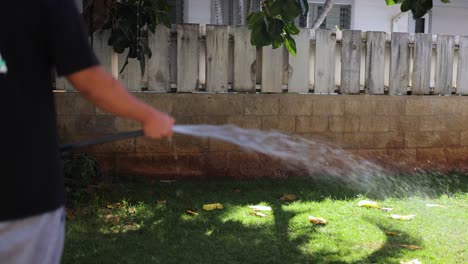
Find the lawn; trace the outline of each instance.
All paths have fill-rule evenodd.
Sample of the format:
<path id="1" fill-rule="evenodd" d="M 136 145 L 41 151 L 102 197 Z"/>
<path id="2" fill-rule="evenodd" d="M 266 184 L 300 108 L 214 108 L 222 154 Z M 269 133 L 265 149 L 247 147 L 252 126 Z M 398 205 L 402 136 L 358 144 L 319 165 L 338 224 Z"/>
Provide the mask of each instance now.
<path id="1" fill-rule="evenodd" d="M 463 174 L 420 174 L 416 175 L 401 175 L 395 178 L 411 182 L 413 190 L 409 193 L 395 193 L 394 197 L 381 197 L 378 190 L 389 186 L 379 186 L 368 192 L 358 191 L 336 184 L 325 179 L 299 178 L 279 180 L 259 180 L 237 181 L 232 180 L 188 181 L 151 181 L 135 178 L 119 179 L 110 184 L 102 184 L 87 189 L 87 194 L 74 203 L 68 214 L 65 249 L 63 263 L 399 263 L 406 260 L 417 259 L 423 263 L 468 263 L 468 176 Z M 358 202 L 369 198 L 383 207 L 394 208 L 392 212 L 384 212 L 380 209 L 359 207 Z M 268 217 L 253 216 L 249 205 L 263 205 L 271 207 L 272 211 L 263 211 Z M 415 214 L 414 220 L 404 221 L 389 218 L 390 214 Z M 308 221 L 308 215 L 326 218 L 327 225 L 315 225 Z M 201 206 L 210 203 L 221 203 L 224 208 L 220 210 L 204 211 Z M 295 201 L 285 201 L 280 199 L 285 193 L 297 196 Z M 198 215 L 191 214 L 186 211 L 191 210 Z"/>

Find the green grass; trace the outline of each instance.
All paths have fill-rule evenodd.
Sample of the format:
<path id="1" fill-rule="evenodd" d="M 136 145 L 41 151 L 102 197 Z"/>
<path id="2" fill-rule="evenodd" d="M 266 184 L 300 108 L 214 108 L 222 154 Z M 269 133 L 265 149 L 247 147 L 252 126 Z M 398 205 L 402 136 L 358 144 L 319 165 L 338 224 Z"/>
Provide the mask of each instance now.
<path id="1" fill-rule="evenodd" d="M 410 178 L 438 179 L 430 182 L 434 185 L 428 193 L 417 192 L 418 186 L 427 191 L 429 186 L 419 186 L 416 182 L 413 191 L 418 195 L 402 194 L 376 200 L 381 206 L 394 208 L 394 214 L 416 214 L 415 220 L 407 221 L 389 219 L 388 214 L 376 209 L 357 207 L 357 201 L 379 197 L 377 193 L 361 193 L 325 180 L 301 179 L 237 181 L 232 180 L 202 181 L 151 182 L 142 180 L 128 179 L 109 185 L 103 185 L 87 198 L 75 204 L 67 226 L 63 263 L 399 263 L 403 260 L 418 259 L 424 263 L 468 263 L 468 209 L 468 176 L 460 174 L 440 175 L 404 175 L 405 182 Z M 252 211 L 246 206 L 259 204 L 271 206 L 270 218 L 261 218 L 248 214 Z M 328 220 L 328 225 L 316 226 L 308 222 L 308 215 L 320 216 Z M 203 204 L 218 202 L 224 205 L 224 210 L 202 211 Z M 293 202 L 280 201 L 279 197 L 286 193 L 298 195 L 298 199 Z M 400 244 L 413 244 L 423 248 L 415 250 L 404 249 Z M 198 211 L 197 217 L 187 214 L 187 209 Z M 440 204 L 446 207 L 427 207 L 426 203 Z M 397 232 L 400 236 L 387 235 L 388 231 Z M 164 199 L 167 204 L 157 204 Z"/>

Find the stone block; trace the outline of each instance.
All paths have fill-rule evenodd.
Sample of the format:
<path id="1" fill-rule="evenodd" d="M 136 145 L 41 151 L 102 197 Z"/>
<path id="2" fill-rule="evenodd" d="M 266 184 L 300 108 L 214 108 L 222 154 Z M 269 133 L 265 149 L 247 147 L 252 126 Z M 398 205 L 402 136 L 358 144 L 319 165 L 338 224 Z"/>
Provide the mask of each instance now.
<path id="1" fill-rule="evenodd" d="M 96 108 L 94 104 L 89 101 L 85 99 L 81 96 L 76 96 L 75 100 L 73 105 L 69 105 L 68 107 L 72 107 L 74 110 L 74 114 L 79 115 L 95 115 L 96 113 Z"/>
<path id="2" fill-rule="evenodd" d="M 172 143 L 174 152 L 176 153 L 195 152 L 195 153 L 204 152 L 208 151 L 208 139 L 204 138 L 196 138 L 191 136 L 181 135 L 177 135 L 177 134 L 172 137 Z"/>
<path id="3" fill-rule="evenodd" d="M 468 146 L 468 130 L 466 131 L 461 132 L 461 142 L 460 142 L 462 146 Z"/>
<path id="4" fill-rule="evenodd" d="M 385 149 L 404 148 L 404 135 L 403 133 L 393 132 L 377 132 L 379 133 L 375 133 L 375 147 L 380 149 L 381 148 Z"/>
<path id="5" fill-rule="evenodd" d="M 315 97 L 315 99 L 313 103 L 313 115 L 316 116 L 339 116 L 344 115 L 345 111 L 345 100 L 338 97 L 332 97 L 330 98 L 318 96 L 319 97 Z"/>
<path id="6" fill-rule="evenodd" d="M 160 111 L 167 113 L 172 113 L 172 108 L 173 102 L 177 102 L 178 100 L 177 99 L 180 94 L 161 93 L 149 92 L 136 92 L 131 94 L 133 95 L 139 99 L 155 108 Z M 183 98 L 186 95 L 182 95 Z"/>
<path id="7" fill-rule="evenodd" d="M 446 167 L 447 161 L 447 156 L 444 149 L 442 148 L 427 148 L 423 149 L 416 149 L 416 159 L 419 165 L 424 168 L 438 169 L 444 167 Z"/>
<path id="8" fill-rule="evenodd" d="M 456 115 L 460 114 L 460 109 L 458 104 L 461 102 L 455 97 L 453 96 L 448 97 L 444 96 L 445 97 L 431 97 L 431 101 L 435 115 Z"/>
<path id="9" fill-rule="evenodd" d="M 261 129 L 264 130 L 274 130 L 286 133 L 293 133 L 295 130 L 295 117 L 291 116 L 265 116 L 263 117 L 262 118 L 262 122 Z"/>
<path id="10" fill-rule="evenodd" d="M 407 99 L 406 101 L 405 112 L 406 110 L 406 115 L 411 116 L 419 116 L 430 115 L 434 115 L 435 113 L 432 101 L 434 100 L 430 99 L 419 98 L 417 99 Z"/>
<path id="11" fill-rule="evenodd" d="M 389 131 L 396 132 L 412 132 L 419 131 L 420 125 L 420 117 L 418 116 L 397 116 L 395 117 L 389 117 L 389 122 L 390 124 Z"/>
<path id="12" fill-rule="evenodd" d="M 387 116 L 361 116 L 360 119 L 360 131 L 365 132 L 386 132 L 390 131 L 391 123 L 392 118 Z"/>
<path id="13" fill-rule="evenodd" d="M 360 120 L 359 117 L 353 116 L 333 116 L 329 118 L 330 126 L 330 131 L 333 132 L 355 132 L 359 131 L 360 124 Z"/>
<path id="14" fill-rule="evenodd" d="M 405 100 L 403 99 L 396 99 L 392 97 L 390 98 L 386 98 L 382 100 L 376 100 L 376 112 L 375 110 L 376 115 L 381 116 L 381 115 L 386 116 L 400 116 L 405 114 Z"/>
<path id="15" fill-rule="evenodd" d="M 225 116 L 194 116 L 190 118 L 190 123 L 192 124 L 196 124 L 217 125 L 223 125 L 227 124 L 227 122 L 228 118 Z"/>
<path id="16" fill-rule="evenodd" d="M 103 115 L 97 115 L 95 118 L 95 132 L 98 134 L 107 134 L 116 133 L 117 129 L 115 123 L 115 116 Z"/>
<path id="17" fill-rule="evenodd" d="M 261 95 L 252 95 L 245 97 L 245 115 L 258 115 L 262 116 L 269 115 L 279 115 L 279 97 L 275 95 L 265 95 L 259 94 Z"/>
<path id="18" fill-rule="evenodd" d="M 454 132 L 410 132 L 405 134 L 405 138 L 406 146 L 410 148 L 433 148 L 455 146 L 460 146 L 460 133 Z"/>
<path id="19" fill-rule="evenodd" d="M 231 151 L 238 151 L 239 149 L 239 147 L 237 145 L 229 143 L 224 141 L 213 139 L 210 138 L 209 141 L 209 151 L 212 152 Z"/>
<path id="20" fill-rule="evenodd" d="M 376 100 L 370 97 L 364 97 L 363 99 L 355 98 L 347 98 L 345 101 L 345 115 L 375 115 L 376 113 Z"/>
<path id="21" fill-rule="evenodd" d="M 208 97 L 196 97 L 192 94 L 179 94 L 173 99 L 172 106 L 172 114 L 179 116 L 188 116 L 205 115 L 207 112 L 207 105 Z"/>
<path id="22" fill-rule="evenodd" d="M 136 149 L 135 138 L 130 138 L 132 139 L 119 140 L 107 143 L 95 145 L 91 147 L 87 148 L 87 150 L 93 153 L 131 153 L 135 152 Z"/>
<path id="23" fill-rule="evenodd" d="M 115 117 L 115 122 L 114 120 L 116 130 L 119 132 L 122 132 L 135 130 L 142 129 L 142 127 L 141 123 L 138 122 L 130 119 L 119 117 Z"/>
<path id="24" fill-rule="evenodd" d="M 207 115 L 212 116 L 233 116 L 244 115 L 245 105 L 245 96 L 238 94 L 210 94 L 206 96 L 206 111 Z"/>
<path id="25" fill-rule="evenodd" d="M 54 93 L 55 99 L 55 106 L 57 115 L 77 115 L 80 113 L 76 113 L 75 110 L 74 106 L 78 96 L 78 94 L 73 92 L 62 92 L 60 93 Z"/>
<path id="26" fill-rule="evenodd" d="M 445 116 L 421 116 L 420 119 L 420 131 L 446 131 L 447 127 L 446 123 L 447 117 Z"/>
<path id="27" fill-rule="evenodd" d="M 313 114 L 313 101 L 314 103 L 313 97 L 305 95 L 286 95 L 280 97 L 279 102 L 279 111 L 280 115 L 291 116 L 307 116 Z"/>
<path id="28" fill-rule="evenodd" d="M 299 116 L 297 117 L 296 118 L 296 133 L 300 133 L 325 132 L 328 131 L 329 124 L 328 123 L 328 117 L 326 116 L 314 116 L 310 117 L 306 116 Z"/>
<path id="29" fill-rule="evenodd" d="M 139 137 L 137 138 L 136 139 L 136 152 L 139 153 L 172 153 L 173 149 L 172 148 L 172 144 L 169 139 L 164 138 L 162 139 L 152 139 L 144 137 Z"/>
<path id="30" fill-rule="evenodd" d="M 80 135 L 94 135 L 96 131 L 95 132 L 96 122 L 96 116 L 90 115 L 78 115 L 80 116 L 76 116 L 75 121 L 74 127 L 77 134 Z"/>
<path id="31" fill-rule="evenodd" d="M 447 130 L 450 131 L 461 131 L 468 130 L 468 114 L 467 116 L 457 115 L 452 115 L 450 116 L 445 116 L 444 121 L 446 125 Z"/>
<path id="32" fill-rule="evenodd" d="M 226 174 L 232 177 L 239 179 L 252 179 L 264 177 L 273 178 L 282 178 L 284 175 L 284 171 L 287 165 L 283 163 L 279 160 L 262 154 L 257 153 L 235 152 L 227 152 L 227 167 Z"/>
<path id="33" fill-rule="evenodd" d="M 237 126 L 248 129 L 261 129 L 261 117 L 257 116 L 231 116 L 227 118 L 228 125 L 229 124 L 235 125 Z"/>

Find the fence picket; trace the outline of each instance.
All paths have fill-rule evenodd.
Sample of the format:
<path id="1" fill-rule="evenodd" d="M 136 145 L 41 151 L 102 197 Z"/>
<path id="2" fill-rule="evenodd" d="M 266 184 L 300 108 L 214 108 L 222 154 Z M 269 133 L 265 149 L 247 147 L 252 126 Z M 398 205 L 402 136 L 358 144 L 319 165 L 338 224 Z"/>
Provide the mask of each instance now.
<path id="1" fill-rule="evenodd" d="M 288 83 L 288 92 L 297 93 L 305 93 L 309 91 L 309 71 L 310 67 L 309 63 L 310 53 L 310 29 L 302 28 L 299 34 L 294 37 L 296 42 L 297 54 L 296 56 L 289 55 Z"/>
<path id="2" fill-rule="evenodd" d="M 170 29 L 163 25 L 158 25 L 156 28 L 155 34 L 149 32 L 149 46 L 152 52 L 152 57 L 148 59 L 147 67 L 148 69 L 148 90 L 159 91 L 169 91 L 170 89 Z"/>
<path id="3" fill-rule="evenodd" d="M 199 85 L 199 24 L 181 24 L 177 26 L 177 92 L 192 92 L 197 90 Z"/>
<path id="4" fill-rule="evenodd" d="M 414 52 L 413 67 L 412 89 L 412 94 L 417 95 L 426 95 L 430 94 L 431 63 L 432 51 L 432 35 L 430 34 L 416 33 L 415 36 Z"/>
<path id="5" fill-rule="evenodd" d="M 406 95 L 409 84 L 409 33 L 401 33 L 395 32 L 392 33 L 391 48 L 391 52 L 389 90 L 389 95 Z"/>
<path id="6" fill-rule="evenodd" d="M 457 83 L 457 94 L 462 95 L 468 95 L 468 40 L 468 36 L 461 36 L 460 38 L 459 49 L 459 60 L 458 64 Z"/>
<path id="7" fill-rule="evenodd" d="M 206 32 L 206 50 L 207 54 L 206 59 L 206 91 L 211 92 L 228 92 L 228 76 L 229 50 L 228 46 L 229 38 L 229 30 L 228 26 L 220 25 L 207 25 Z"/>
<path id="8" fill-rule="evenodd" d="M 283 66 L 283 53 L 284 51 L 282 47 L 280 48 L 274 49 L 270 46 L 262 47 L 262 80 L 261 91 L 264 93 L 282 93 Z"/>
<path id="9" fill-rule="evenodd" d="M 325 29 L 317 29 L 315 33 L 316 33 L 316 41 L 315 64 L 315 78 L 314 93 L 330 93 L 334 92 L 335 88 L 335 56 L 336 38 L 336 34 L 334 31 Z"/>
<path id="10" fill-rule="evenodd" d="M 256 76 L 256 60 L 257 52 L 255 46 L 251 45 L 250 40 L 250 30 L 245 26 L 233 28 L 234 42 L 234 67 L 233 86 L 233 90 L 237 92 L 255 92 Z"/>
<path id="11" fill-rule="evenodd" d="M 451 94 L 452 88 L 452 80 L 454 57 L 454 36 L 446 35 L 439 35 L 437 43 L 437 53 L 436 72 L 435 81 L 434 94 Z"/>
<path id="12" fill-rule="evenodd" d="M 342 34 L 342 45 L 341 68 L 341 81 L 340 92 L 348 94 L 360 94 L 360 79 L 361 57 L 361 50 L 362 42 L 361 31 L 357 30 L 344 30 Z"/>
<path id="13" fill-rule="evenodd" d="M 385 54 L 386 32 L 367 32 L 366 58 L 365 73 L 365 87 L 366 93 L 371 94 L 384 94 L 385 60 Z"/>

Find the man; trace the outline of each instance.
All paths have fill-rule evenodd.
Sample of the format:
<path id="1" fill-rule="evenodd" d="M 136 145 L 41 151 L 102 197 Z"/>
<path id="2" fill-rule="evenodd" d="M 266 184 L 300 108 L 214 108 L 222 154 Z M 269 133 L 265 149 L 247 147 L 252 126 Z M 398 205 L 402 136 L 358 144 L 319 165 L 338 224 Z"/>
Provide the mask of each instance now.
<path id="1" fill-rule="evenodd" d="M 56 68 L 59 75 L 65 76 L 81 95 L 102 109 L 117 115 L 142 122 L 146 137 L 157 138 L 171 135 L 174 119 L 131 96 L 121 84 L 101 68 L 89 45 L 82 20 L 72 0 L 26 0 L 24 1 L 0 1 L 0 48 L 1 60 L 0 85 L 4 118 L 5 144 L 2 149 L 9 157 L 14 156 L 14 160 L 5 164 L 4 170 L 0 177 L 0 263 L 59 263 L 62 254 L 64 235 L 64 199 L 63 178 L 60 170 L 54 103 L 50 74 L 52 68 Z"/>

